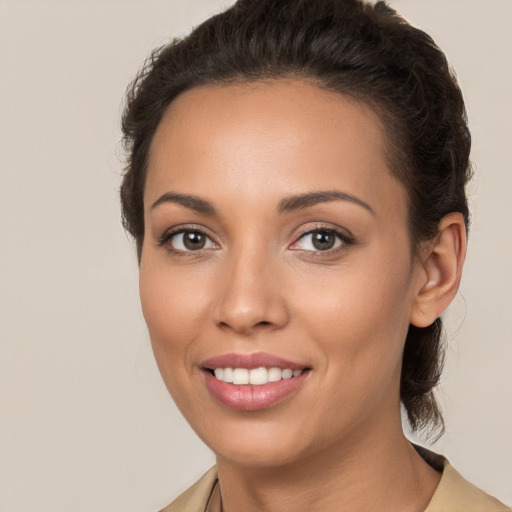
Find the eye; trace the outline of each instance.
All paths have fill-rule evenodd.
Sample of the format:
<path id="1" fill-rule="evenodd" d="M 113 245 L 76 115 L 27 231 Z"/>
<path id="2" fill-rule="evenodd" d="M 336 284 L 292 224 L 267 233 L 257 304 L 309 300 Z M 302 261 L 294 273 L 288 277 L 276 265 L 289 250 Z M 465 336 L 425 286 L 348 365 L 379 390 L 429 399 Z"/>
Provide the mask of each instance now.
<path id="1" fill-rule="evenodd" d="M 180 229 L 182 230 L 169 233 L 166 233 L 160 242 L 160 245 L 164 245 L 175 251 L 182 252 L 198 251 L 198 250 L 215 248 L 216 244 L 211 239 L 211 238 L 201 231 L 193 229 Z"/>
<path id="2" fill-rule="evenodd" d="M 342 245 L 351 243 L 347 236 L 332 229 L 322 228 L 318 228 L 307 232 L 300 236 L 300 237 L 291 247 L 291 249 L 307 251 L 327 251 L 335 249 L 342 246 Z"/>

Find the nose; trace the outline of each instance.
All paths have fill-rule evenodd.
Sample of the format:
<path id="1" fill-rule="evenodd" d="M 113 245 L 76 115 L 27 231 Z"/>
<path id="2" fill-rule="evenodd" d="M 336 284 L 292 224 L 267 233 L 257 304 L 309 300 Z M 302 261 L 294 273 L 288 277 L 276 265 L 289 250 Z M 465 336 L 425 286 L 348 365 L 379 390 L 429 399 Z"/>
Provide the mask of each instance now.
<path id="1" fill-rule="evenodd" d="M 265 330 L 275 330 L 283 327 L 289 322 L 289 315 L 286 305 L 285 295 L 280 279 L 278 266 L 269 259 L 257 254 L 248 255 L 246 252 L 227 264 L 222 281 L 219 285 L 220 289 L 216 318 L 218 326 L 246 336 Z"/>

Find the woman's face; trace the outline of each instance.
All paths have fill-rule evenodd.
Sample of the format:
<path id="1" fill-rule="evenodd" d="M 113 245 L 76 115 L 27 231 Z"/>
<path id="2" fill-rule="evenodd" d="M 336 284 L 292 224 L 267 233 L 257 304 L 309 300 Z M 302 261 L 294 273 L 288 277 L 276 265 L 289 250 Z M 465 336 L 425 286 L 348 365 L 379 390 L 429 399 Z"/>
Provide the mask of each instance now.
<path id="1" fill-rule="evenodd" d="M 407 198 L 404 188 L 392 175 L 385 160 L 386 142 L 379 119 L 368 106 L 300 81 L 200 87 L 184 93 L 173 102 L 159 126 L 152 143 L 145 194 L 145 232 L 140 269 L 140 289 L 142 305 L 159 369 L 174 400 L 197 433 L 222 459 L 245 465 L 271 466 L 294 462 L 321 452 L 376 439 L 399 422 L 399 379 L 403 346 L 423 271 L 411 254 L 407 223 Z"/>

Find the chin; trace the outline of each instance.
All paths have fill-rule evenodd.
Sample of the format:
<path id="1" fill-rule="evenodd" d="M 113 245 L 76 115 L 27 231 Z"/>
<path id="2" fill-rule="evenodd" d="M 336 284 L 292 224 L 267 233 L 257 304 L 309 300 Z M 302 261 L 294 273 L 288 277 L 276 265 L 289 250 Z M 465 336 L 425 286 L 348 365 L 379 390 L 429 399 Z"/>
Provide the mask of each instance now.
<path id="1" fill-rule="evenodd" d="M 302 429 L 298 428 L 297 424 L 291 425 L 288 418 L 267 418 L 268 414 L 243 413 L 239 413 L 228 419 L 219 417 L 208 425 L 201 422 L 197 424 L 191 423 L 199 437 L 204 441 L 215 454 L 219 460 L 225 460 L 238 466 L 257 467 L 276 467 L 289 464 L 302 457 L 307 450 L 307 439 L 299 434 Z"/>
<path id="2" fill-rule="evenodd" d="M 218 461 L 226 461 L 235 466 L 267 469 L 288 466 L 302 462 L 318 453 L 323 452 L 335 443 L 339 442 L 339 438 L 344 436 L 339 431 L 333 432 L 325 431 L 308 418 L 303 422 L 298 421 L 292 422 L 289 414 L 278 417 L 269 418 L 264 415 L 257 419 L 253 412 L 246 415 L 240 415 L 230 421 L 216 420 L 215 424 L 196 429 L 197 433 L 216 455 Z"/>
<path id="3" fill-rule="evenodd" d="M 276 468 L 286 466 L 301 460 L 304 456 L 304 451 L 298 445 L 291 446 L 291 443 L 282 443 L 275 439 L 269 438 L 261 442 L 254 442 L 250 443 L 242 441 L 233 441 L 222 446 L 211 446 L 218 460 L 225 460 L 231 462 L 229 463 L 240 467 L 263 468 Z"/>

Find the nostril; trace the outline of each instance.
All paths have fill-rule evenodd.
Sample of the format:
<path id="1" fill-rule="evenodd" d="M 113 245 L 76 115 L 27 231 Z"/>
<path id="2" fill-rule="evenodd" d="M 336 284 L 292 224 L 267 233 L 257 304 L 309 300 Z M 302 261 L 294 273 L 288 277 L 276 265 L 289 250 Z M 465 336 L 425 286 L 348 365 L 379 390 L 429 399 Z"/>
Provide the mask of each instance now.
<path id="1" fill-rule="evenodd" d="M 262 328 L 272 326 L 272 322 L 268 321 L 261 321 L 254 324 L 247 327 L 247 326 L 241 327 L 243 326 L 239 326 L 238 325 L 237 330 L 249 330 L 260 327 Z M 223 322 L 219 322 L 219 326 L 223 328 L 232 328 L 232 327 L 229 322 L 227 322 L 221 321 Z"/>

